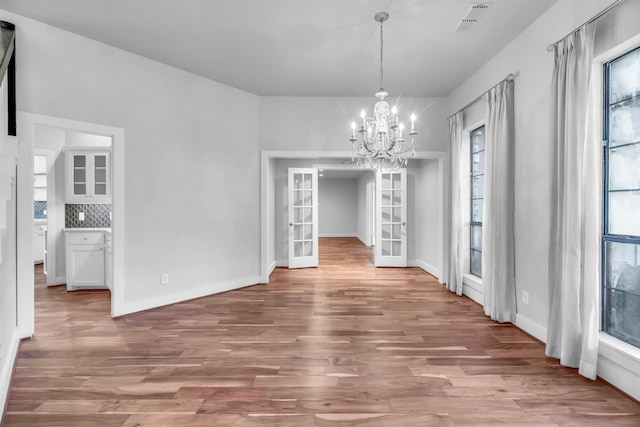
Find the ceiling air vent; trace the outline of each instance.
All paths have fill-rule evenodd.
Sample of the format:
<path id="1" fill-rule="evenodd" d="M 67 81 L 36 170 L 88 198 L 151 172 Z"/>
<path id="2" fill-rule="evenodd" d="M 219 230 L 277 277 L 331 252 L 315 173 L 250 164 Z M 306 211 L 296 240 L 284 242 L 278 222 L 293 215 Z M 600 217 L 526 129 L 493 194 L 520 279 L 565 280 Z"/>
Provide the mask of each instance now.
<path id="1" fill-rule="evenodd" d="M 491 2 L 486 2 L 482 3 L 472 3 L 467 9 L 466 14 L 458 24 L 455 32 L 461 32 L 467 29 L 478 22 L 486 13 L 492 4 Z"/>

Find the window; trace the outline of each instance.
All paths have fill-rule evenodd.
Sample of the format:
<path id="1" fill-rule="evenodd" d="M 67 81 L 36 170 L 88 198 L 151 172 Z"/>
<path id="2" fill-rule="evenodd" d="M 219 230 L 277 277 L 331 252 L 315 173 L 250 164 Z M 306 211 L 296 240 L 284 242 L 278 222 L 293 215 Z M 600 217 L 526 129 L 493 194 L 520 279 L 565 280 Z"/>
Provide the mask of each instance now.
<path id="1" fill-rule="evenodd" d="M 470 172 L 471 180 L 470 203 L 471 208 L 470 235 L 470 273 L 478 277 L 482 277 L 482 229 L 483 213 L 484 191 L 484 167 L 485 145 L 485 127 L 481 126 L 470 133 L 470 144 L 471 168 Z"/>
<path id="2" fill-rule="evenodd" d="M 604 167 L 604 212 L 602 250 L 602 329 L 607 333 L 640 348 L 640 47 L 604 64 L 604 119 L 603 123 Z"/>

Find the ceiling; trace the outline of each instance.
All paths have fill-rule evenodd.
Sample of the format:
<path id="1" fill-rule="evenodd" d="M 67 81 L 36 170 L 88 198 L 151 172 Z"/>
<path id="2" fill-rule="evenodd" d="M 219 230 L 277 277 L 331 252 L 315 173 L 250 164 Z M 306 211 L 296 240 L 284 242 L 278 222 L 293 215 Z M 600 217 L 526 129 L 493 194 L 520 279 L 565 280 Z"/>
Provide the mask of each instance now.
<path id="1" fill-rule="evenodd" d="M 372 17 L 382 9 L 391 15 L 384 25 L 384 86 L 391 96 L 447 96 L 558 0 L 493 0 L 485 18 L 464 32 L 456 33 L 455 29 L 472 3 L 468 0 L 123 0 L 0 0 L 0 8 L 16 13 L 232 86 L 261 96 L 371 96 L 379 89 L 379 25 Z"/>

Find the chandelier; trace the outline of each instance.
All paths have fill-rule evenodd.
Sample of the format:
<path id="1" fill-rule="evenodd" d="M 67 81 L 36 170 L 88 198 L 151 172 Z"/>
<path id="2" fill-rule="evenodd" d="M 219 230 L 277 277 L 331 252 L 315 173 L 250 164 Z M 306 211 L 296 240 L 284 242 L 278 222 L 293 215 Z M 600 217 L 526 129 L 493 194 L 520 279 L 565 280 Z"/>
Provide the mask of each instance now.
<path id="1" fill-rule="evenodd" d="M 374 106 L 373 117 L 368 117 L 365 110 L 360 111 L 361 123 L 357 131 L 361 136 L 356 139 L 356 132 L 357 126 L 355 120 L 351 125 L 352 161 L 357 157 L 357 165 L 372 170 L 396 170 L 406 165 L 409 156 L 415 157 L 414 138 L 417 133 L 415 129 L 415 114 L 410 115 L 411 125 L 409 133 L 409 140 L 404 138 L 404 123 L 398 120 L 398 111 L 395 105 L 390 109 L 389 104 L 385 99 L 389 94 L 383 89 L 383 24 L 390 15 L 386 12 L 378 12 L 373 19 L 380 23 L 380 89 L 375 95 L 378 100 Z"/>

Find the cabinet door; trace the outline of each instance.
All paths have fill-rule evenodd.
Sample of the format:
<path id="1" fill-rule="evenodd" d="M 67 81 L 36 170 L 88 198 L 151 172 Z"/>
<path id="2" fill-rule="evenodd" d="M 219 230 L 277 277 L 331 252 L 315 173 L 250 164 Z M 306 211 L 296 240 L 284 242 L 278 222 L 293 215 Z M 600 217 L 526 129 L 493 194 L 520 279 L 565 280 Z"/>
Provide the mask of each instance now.
<path id="1" fill-rule="evenodd" d="M 68 290 L 73 290 L 84 287 L 104 287 L 105 264 L 104 247 L 101 245 L 69 245 L 68 256 L 67 287 Z"/>
<path id="2" fill-rule="evenodd" d="M 88 169 L 87 164 L 88 156 L 84 154 L 73 154 L 71 157 L 71 179 L 72 183 L 70 187 L 71 194 L 75 196 L 86 196 L 88 188 L 87 184 L 88 174 Z"/>
<path id="3" fill-rule="evenodd" d="M 66 203 L 111 203 L 111 185 L 110 162 L 110 152 L 105 150 L 85 151 L 69 150 L 66 155 L 66 176 L 67 180 L 66 185 Z"/>
<path id="4" fill-rule="evenodd" d="M 105 196 L 109 195 L 109 191 L 108 157 L 106 153 L 101 153 L 93 155 L 93 191 L 93 195 L 105 197 Z"/>

